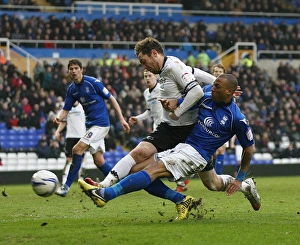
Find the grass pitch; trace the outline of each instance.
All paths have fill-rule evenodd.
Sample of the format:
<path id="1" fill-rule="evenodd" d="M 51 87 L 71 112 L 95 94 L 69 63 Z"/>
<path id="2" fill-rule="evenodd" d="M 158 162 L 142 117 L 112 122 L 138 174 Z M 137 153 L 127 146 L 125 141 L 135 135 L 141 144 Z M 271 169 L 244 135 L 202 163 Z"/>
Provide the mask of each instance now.
<path id="1" fill-rule="evenodd" d="M 232 196 L 227 196 L 222 192 L 213 192 L 205 189 L 199 179 L 193 179 L 189 184 L 189 189 L 185 193 L 198 198 L 203 197 L 203 217 L 194 210 L 188 219 L 183 221 L 175 221 L 176 214 L 175 205 L 169 201 L 154 197 L 143 191 L 127 194 L 111 201 L 103 208 L 97 208 L 89 198 L 82 192 L 78 185 L 74 183 L 68 196 L 63 198 L 54 195 L 47 198 L 40 197 L 35 194 L 29 185 L 14 185 L 0 186 L 1 191 L 5 190 L 6 196 L 0 195 L 0 244 L 28 244 L 33 245 L 38 244 L 102 244 L 128 244 L 133 245 L 146 244 L 171 245 L 184 244 L 236 244 L 256 245 L 263 244 L 300 244 L 299 224 L 300 220 L 300 193 L 299 189 L 300 183 L 299 175 L 294 177 L 256 177 L 258 191 L 262 198 L 262 208 L 258 211 L 254 211 L 247 199 L 243 197 L 242 193 L 237 193 Z M 166 181 L 165 183 L 173 188 L 176 184 Z"/>

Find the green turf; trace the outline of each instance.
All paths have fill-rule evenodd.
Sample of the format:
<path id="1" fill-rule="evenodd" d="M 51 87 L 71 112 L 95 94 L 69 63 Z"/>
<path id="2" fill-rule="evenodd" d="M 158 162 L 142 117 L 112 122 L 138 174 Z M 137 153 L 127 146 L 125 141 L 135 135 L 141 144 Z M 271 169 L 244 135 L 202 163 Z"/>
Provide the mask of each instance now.
<path id="1" fill-rule="evenodd" d="M 240 192 L 228 197 L 222 192 L 213 192 L 206 190 L 198 179 L 193 179 L 189 185 L 189 189 L 186 193 L 196 198 L 203 197 L 204 217 L 201 219 L 197 212 L 193 212 L 188 220 L 180 221 L 175 221 L 176 213 L 174 204 L 168 201 L 151 196 L 143 191 L 137 192 L 122 196 L 110 202 L 103 208 L 97 208 L 88 197 L 83 194 L 75 182 L 68 196 L 64 198 L 53 195 L 47 198 L 43 198 L 34 194 L 30 185 L 16 185 L 0 186 L 1 191 L 5 190 L 7 197 L 0 195 L 0 244 L 86 244 L 134 244 L 160 244 L 232 244 L 236 245 L 243 244 L 247 245 L 274 244 L 300 244 L 300 234 L 299 230 L 300 216 L 300 201 L 299 196 L 300 177 L 256 177 L 258 191 L 262 197 L 262 206 L 260 211 L 255 212 L 248 201 Z M 169 186 L 174 187 L 174 183 L 166 182 Z"/>

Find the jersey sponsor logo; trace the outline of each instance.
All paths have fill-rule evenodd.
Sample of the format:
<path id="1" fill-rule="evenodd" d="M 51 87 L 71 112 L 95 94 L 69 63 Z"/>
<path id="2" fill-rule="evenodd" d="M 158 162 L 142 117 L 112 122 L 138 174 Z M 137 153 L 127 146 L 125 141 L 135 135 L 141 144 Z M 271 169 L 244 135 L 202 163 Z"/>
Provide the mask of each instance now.
<path id="1" fill-rule="evenodd" d="M 206 132 L 216 138 L 220 138 L 220 135 L 219 135 L 215 133 L 207 127 L 212 127 L 212 126 L 214 123 L 213 118 L 209 117 L 208 117 L 204 119 L 204 122 L 203 122 L 199 120 L 198 119 L 198 124 L 200 124 L 205 132 Z"/>
<path id="2" fill-rule="evenodd" d="M 247 139 L 250 141 L 254 140 L 253 139 L 253 134 L 251 129 L 249 127 L 246 133 Z"/>
<path id="3" fill-rule="evenodd" d="M 86 87 L 86 93 L 89 93 L 90 91 L 89 87 Z"/>
<path id="4" fill-rule="evenodd" d="M 214 125 L 214 121 L 212 117 L 208 117 L 204 119 L 204 125 L 207 127 L 211 127 L 212 125 L 213 123 Z"/>

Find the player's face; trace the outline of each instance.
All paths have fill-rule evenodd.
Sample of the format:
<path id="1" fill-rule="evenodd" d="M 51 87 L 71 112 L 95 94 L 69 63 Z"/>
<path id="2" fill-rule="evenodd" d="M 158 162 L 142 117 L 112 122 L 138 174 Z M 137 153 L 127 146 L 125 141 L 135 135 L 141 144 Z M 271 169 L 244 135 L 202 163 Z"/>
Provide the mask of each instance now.
<path id="1" fill-rule="evenodd" d="M 77 65 L 70 65 L 69 70 L 68 69 L 69 74 L 73 81 L 74 79 L 75 83 L 80 83 L 82 79 L 83 68 L 81 68 Z"/>
<path id="2" fill-rule="evenodd" d="M 222 74 L 224 74 L 224 70 L 223 69 L 218 67 L 214 67 L 213 74 L 213 76 L 217 77 L 221 75 Z"/>
<path id="3" fill-rule="evenodd" d="M 226 78 L 222 78 L 218 77 L 214 82 L 211 92 L 213 101 L 218 103 L 221 102 L 226 102 L 228 98 L 228 95 L 230 95 L 230 91 L 228 89 L 227 84 L 227 80 Z"/>
<path id="4" fill-rule="evenodd" d="M 154 87 L 157 82 L 157 76 L 151 72 L 149 71 L 145 71 L 144 74 L 144 79 L 146 83 L 148 88 L 150 88 L 150 89 Z"/>
<path id="5" fill-rule="evenodd" d="M 161 68 L 159 64 L 158 58 L 158 54 L 156 50 L 152 50 L 150 56 L 145 54 L 139 53 L 137 58 L 138 58 L 140 63 L 143 67 L 145 69 L 155 74 L 159 74 Z"/>

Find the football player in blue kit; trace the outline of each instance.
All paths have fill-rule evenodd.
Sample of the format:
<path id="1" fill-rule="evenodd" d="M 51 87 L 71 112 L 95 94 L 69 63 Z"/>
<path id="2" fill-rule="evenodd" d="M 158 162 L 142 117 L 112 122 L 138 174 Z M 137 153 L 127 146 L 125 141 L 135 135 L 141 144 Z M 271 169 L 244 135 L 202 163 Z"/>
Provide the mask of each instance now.
<path id="1" fill-rule="evenodd" d="M 215 191 L 224 191 L 227 195 L 231 195 L 240 190 L 249 201 L 255 211 L 259 210 L 261 206 L 261 199 L 258 193 L 254 182 L 252 178 L 245 179 L 253 155 L 255 150 L 252 131 L 245 116 L 241 112 L 239 108 L 234 101 L 234 94 L 237 88 L 238 84 L 236 77 L 230 74 L 221 74 L 214 82 L 211 92 L 205 93 L 197 104 L 198 112 L 198 116 L 197 121 L 192 131 L 184 143 L 179 143 L 175 148 L 155 154 L 155 161 L 144 169 L 136 173 L 129 175 L 111 187 L 105 188 L 92 186 L 82 180 L 78 181 L 79 185 L 98 207 L 102 207 L 109 201 L 121 195 L 135 191 L 145 189 L 158 179 L 165 177 L 177 180 L 191 175 L 197 173 L 205 186 L 210 190 Z M 228 175 L 217 175 L 212 164 L 211 159 L 216 150 L 231 138 L 235 134 L 243 148 L 243 153 L 240 168 L 236 177 Z M 191 209 L 195 206 L 195 199 L 191 198 L 181 203 L 176 205 L 179 220 L 187 218 Z M 168 199 L 172 190 L 166 187 L 162 190 L 161 197 Z M 170 117 L 176 119 L 177 115 L 172 111 Z"/>
<path id="2" fill-rule="evenodd" d="M 73 81 L 69 86 L 66 93 L 65 103 L 62 109 L 54 120 L 54 123 L 58 124 L 67 117 L 67 116 L 75 102 L 78 101 L 82 106 L 85 113 L 87 130 L 85 134 L 72 149 L 72 164 L 65 183 L 56 191 L 56 194 L 62 196 L 66 196 L 81 167 L 82 157 L 83 153 L 88 149 L 91 154 L 95 164 L 103 173 L 104 175 L 108 174 L 112 167 L 109 163 L 105 162 L 103 154 L 105 151 L 104 137 L 108 134 L 110 127 L 109 115 L 107 109 L 106 100 L 109 100 L 113 107 L 116 111 L 122 126 L 125 132 L 129 134 L 130 130 L 129 125 L 124 118 L 120 107 L 117 101 L 105 87 L 103 83 L 96 78 L 84 75 L 83 74 L 83 67 L 81 61 L 77 59 L 70 59 L 68 65 L 68 72 Z"/>

